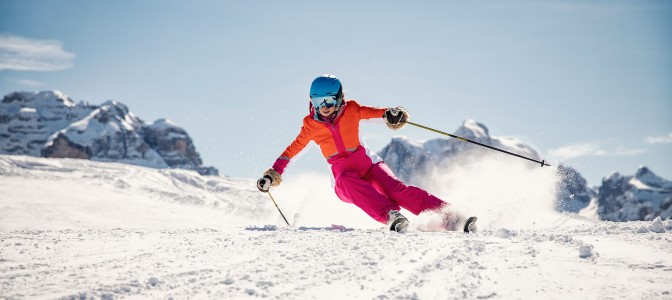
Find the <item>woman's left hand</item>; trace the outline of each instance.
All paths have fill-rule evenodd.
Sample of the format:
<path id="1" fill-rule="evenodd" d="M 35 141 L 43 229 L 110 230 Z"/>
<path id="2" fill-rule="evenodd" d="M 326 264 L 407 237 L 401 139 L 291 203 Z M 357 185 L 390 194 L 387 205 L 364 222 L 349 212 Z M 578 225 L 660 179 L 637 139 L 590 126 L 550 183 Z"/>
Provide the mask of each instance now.
<path id="1" fill-rule="evenodd" d="M 384 118 L 388 127 L 394 130 L 400 129 L 405 126 L 410 117 L 407 111 L 402 107 L 397 107 L 395 108 L 389 108 L 384 114 Z"/>

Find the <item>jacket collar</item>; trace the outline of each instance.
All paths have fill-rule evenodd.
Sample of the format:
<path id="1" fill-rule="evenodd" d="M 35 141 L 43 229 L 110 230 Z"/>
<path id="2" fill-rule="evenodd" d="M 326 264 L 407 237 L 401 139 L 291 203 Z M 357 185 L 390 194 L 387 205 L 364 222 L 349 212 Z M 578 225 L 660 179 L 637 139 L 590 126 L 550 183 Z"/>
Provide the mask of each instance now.
<path id="1" fill-rule="evenodd" d="M 312 102 L 309 102 L 309 114 L 312 118 L 314 120 L 318 122 L 329 124 L 329 123 L 322 120 L 320 116 L 318 111 L 316 110 L 312 104 Z M 334 123 L 338 120 L 345 110 L 347 106 L 347 101 L 344 99 L 341 106 L 338 111 L 335 112 L 337 115 L 334 121 Z"/>

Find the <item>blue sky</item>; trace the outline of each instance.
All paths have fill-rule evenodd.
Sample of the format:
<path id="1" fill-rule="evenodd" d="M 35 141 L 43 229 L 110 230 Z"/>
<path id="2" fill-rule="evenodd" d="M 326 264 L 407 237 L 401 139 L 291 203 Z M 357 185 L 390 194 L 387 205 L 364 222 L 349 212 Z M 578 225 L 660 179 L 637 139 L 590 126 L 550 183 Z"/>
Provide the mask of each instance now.
<path id="1" fill-rule="evenodd" d="M 594 185 L 614 171 L 632 175 L 639 165 L 646 165 L 659 175 L 672 180 L 672 21 L 672 3 L 666 1 L 402 1 L 54 1 L 0 1 L 0 94 L 21 90 L 61 90 L 74 99 L 98 104 L 110 98 L 124 103 L 147 122 L 166 117 L 189 131 L 206 165 L 214 165 L 225 175 L 254 178 L 264 171 L 296 136 L 307 109 L 309 84 L 316 75 L 334 73 L 343 81 L 348 97 L 373 106 L 405 106 L 418 123 L 451 132 L 469 117 L 487 125 L 494 136 L 515 136 L 536 147 L 546 159 L 574 166 Z M 396 134 L 415 140 L 436 139 L 436 134 L 409 127 L 393 133 L 381 124 L 363 124 L 363 140 L 378 151 Z M 289 169 L 287 174 L 311 171 L 329 172 L 317 148 L 311 150 Z"/>

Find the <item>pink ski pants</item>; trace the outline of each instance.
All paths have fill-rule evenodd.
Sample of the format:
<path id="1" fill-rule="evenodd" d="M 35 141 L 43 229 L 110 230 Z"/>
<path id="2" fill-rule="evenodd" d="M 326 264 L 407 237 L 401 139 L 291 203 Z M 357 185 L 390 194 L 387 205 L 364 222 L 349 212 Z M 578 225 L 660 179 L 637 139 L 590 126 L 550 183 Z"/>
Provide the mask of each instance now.
<path id="1" fill-rule="evenodd" d="M 364 148 L 360 146 L 355 151 L 336 155 L 328 159 L 335 179 L 335 192 L 342 201 L 354 204 L 366 212 L 369 216 L 382 223 L 387 224 L 388 220 L 388 211 L 393 210 L 398 210 L 402 207 L 416 215 L 426 210 L 437 209 L 448 203 L 415 186 L 408 186 L 396 177 L 383 161 L 374 164 Z"/>

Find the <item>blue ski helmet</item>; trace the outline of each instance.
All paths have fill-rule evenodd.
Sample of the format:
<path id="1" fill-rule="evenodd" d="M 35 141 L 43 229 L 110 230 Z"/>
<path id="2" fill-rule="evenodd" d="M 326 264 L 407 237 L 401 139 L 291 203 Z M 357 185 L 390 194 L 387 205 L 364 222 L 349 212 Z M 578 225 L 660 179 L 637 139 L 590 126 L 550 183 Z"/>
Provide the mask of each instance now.
<path id="1" fill-rule="evenodd" d="M 341 83 L 334 75 L 326 74 L 318 77 L 312 82 L 310 90 L 310 96 L 313 107 L 318 111 L 321 107 L 325 107 L 329 108 L 335 106 L 339 108 L 343 100 L 343 91 Z"/>

